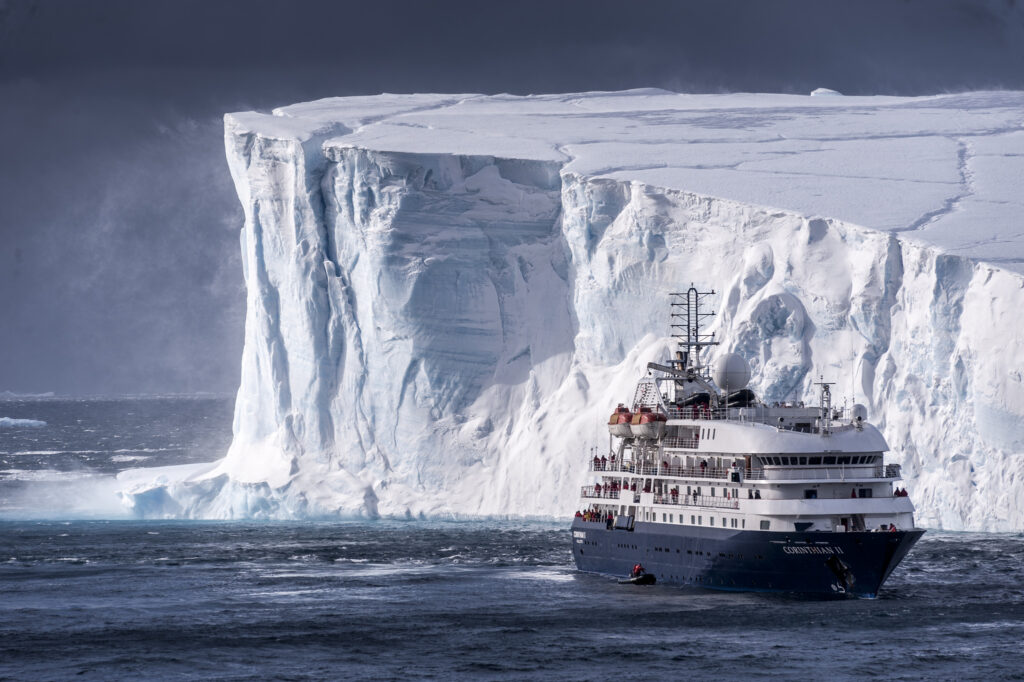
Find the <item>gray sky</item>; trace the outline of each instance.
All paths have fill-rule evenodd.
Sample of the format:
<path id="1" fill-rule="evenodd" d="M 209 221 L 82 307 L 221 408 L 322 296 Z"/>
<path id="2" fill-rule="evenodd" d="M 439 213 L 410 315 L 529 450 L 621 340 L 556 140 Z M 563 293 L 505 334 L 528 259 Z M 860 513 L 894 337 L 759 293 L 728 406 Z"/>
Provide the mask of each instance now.
<path id="1" fill-rule="evenodd" d="M 966 1 L 938 0 L 627 2 L 552 0 L 541 2 L 334 2 L 243 0 L 73 0 L 34 2 L 0 0 L 0 321 L 0 391 L 94 394 L 233 391 L 238 381 L 245 305 L 237 238 L 242 218 L 224 160 L 220 114 L 226 111 L 258 109 L 334 95 L 432 91 L 533 93 L 655 87 L 691 92 L 748 91 L 799 92 L 825 86 L 850 94 L 917 94 L 987 88 L 1024 89 L 1024 9 L 1012 0 Z"/>

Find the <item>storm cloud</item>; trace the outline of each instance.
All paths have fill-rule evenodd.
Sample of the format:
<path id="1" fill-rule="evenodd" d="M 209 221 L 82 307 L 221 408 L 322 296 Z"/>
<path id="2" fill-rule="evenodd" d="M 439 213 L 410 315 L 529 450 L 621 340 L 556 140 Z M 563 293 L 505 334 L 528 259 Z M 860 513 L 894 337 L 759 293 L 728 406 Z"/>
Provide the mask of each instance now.
<path id="1" fill-rule="evenodd" d="M 327 96 L 389 92 L 507 92 L 519 94 L 654 87 L 690 92 L 754 91 L 803 93 L 824 86 L 849 94 L 918 94 L 992 88 L 1024 89 L 1024 10 L 1013 2 L 894 1 L 841 2 L 441 2 L 334 2 L 70 0 L 0 4 L 0 390 L 81 394 L 230 391 L 237 386 L 245 304 L 237 235 L 243 219 L 224 161 L 221 115 L 228 110 L 260 109 Z"/>

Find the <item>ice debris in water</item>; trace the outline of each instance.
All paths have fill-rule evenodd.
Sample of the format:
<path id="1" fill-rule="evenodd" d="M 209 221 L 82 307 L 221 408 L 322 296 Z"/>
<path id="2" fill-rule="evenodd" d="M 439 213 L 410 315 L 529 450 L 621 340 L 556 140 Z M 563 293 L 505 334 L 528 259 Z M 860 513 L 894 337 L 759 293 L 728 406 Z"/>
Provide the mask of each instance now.
<path id="1" fill-rule="evenodd" d="M 5 417 L 0 417 L 0 428 L 37 428 L 44 427 L 48 424 L 44 421 L 29 419 L 21 419 Z"/>

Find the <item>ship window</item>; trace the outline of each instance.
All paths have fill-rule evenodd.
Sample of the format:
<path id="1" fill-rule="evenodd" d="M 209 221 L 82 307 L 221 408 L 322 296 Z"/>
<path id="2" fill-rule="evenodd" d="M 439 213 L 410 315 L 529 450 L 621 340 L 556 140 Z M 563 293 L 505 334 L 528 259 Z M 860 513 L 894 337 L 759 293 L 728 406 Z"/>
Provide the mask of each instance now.
<path id="1" fill-rule="evenodd" d="M 714 517 L 709 517 L 709 524 L 710 526 L 714 526 Z"/>
<path id="2" fill-rule="evenodd" d="M 745 519 L 742 519 L 741 522 L 741 527 L 745 529 Z"/>
<path id="3" fill-rule="evenodd" d="M 698 516 L 698 525 L 702 525 L 702 516 Z"/>
<path id="4" fill-rule="evenodd" d="M 802 465 L 806 465 L 807 463 L 807 458 L 805 457 L 800 457 L 800 464 Z"/>
<path id="5" fill-rule="evenodd" d="M 717 429 L 713 429 L 712 434 L 712 439 L 715 439 L 716 435 Z"/>
<path id="6" fill-rule="evenodd" d="M 838 459 L 838 463 L 844 465 L 850 464 L 850 457 L 839 457 Z"/>
<path id="7" fill-rule="evenodd" d="M 813 489 L 804 489 L 804 499 L 817 499 L 817 490 Z"/>
<path id="8" fill-rule="evenodd" d="M 722 517 L 721 522 L 722 527 L 727 527 L 727 522 L 725 517 Z"/>
<path id="9" fill-rule="evenodd" d="M 820 465 L 821 463 L 821 457 L 810 457 L 808 461 L 810 465 Z"/>
<path id="10" fill-rule="evenodd" d="M 693 524 L 695 524 L 695 516 L 693 515 L 691 515 L 691 519 L 690 523 Z"/>
<path id="11" fill-rule="evenodd" d="M 872 490 L 869 488 L 862 488 L 858 490 L 858 496 L 861 498 L 872 498 Z"/>
<path id="12" fill-rule="evenodd" d="M 687 486 L 686 490 L 686 494 L 689 495 L 691 494 L 691 486 Z"/>
<path id="13" fill-rule="evenodd" d="M 669 521 L 670 523 L 674 522 L 674 519 L 673 514 L 669 514 Z"/>
<path id="14" fill-rule="evenodd" d="M 737 519 L 733 518 L 731 521 L 731 527 L 733 528 L 737 528 Z"/>
<path id="15" fill-rule="evenodd" d="M 713 497 L 715 496 L 715 489 L 716 488 L 712 487 L 710 489 L 710 496 Z"/>
<path id="16" fill-rule="evenodd" d="M 826 465 L 832 465 L 836 464 L 836 457 L 832 456 L 827 456 L 823 458 L 823 463 Z"/>
<path id="17" fill-rule="evenodd" d="M 667 514 L 663 513 L 663 522 L 666 522 L 667 520 Z"/>
<path id="18" fill-rule="evenodd" d="M 762 520 L 760 523 L 760 529 L 763 530 L 769 530 L 770 526 L 770 521 L 766 520 Z"/>

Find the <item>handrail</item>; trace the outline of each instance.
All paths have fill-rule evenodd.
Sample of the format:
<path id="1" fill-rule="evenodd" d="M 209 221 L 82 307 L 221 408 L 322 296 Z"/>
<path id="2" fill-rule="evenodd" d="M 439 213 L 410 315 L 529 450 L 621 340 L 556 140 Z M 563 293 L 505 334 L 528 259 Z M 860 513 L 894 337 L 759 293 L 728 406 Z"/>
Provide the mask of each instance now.
<path id="1" fill-rule="evenodd" d="M 739 499 L 732 499 L 724 497 L 718 497 L 702 495 L 699 496 L 682 494 L 674 495 L 662 493 L 664 494 L 654 494 L 654 503 L 656 504 L 731 509 L 739 509 Z"/>
<path id="2" fill-rule="evenodd" d="M 714 479 L 727 479 L 732 469 L 723 467 L 704 467 L 668 466 L 644 464 L 639 465 L 630 460 L 624 462 L 600 461 L 596 462 L 591 461 L 590 470 L 598 472 L 621 473 L 629 473 L 646 476 L 663 476 L 685 478 Z"/>
<path id="3" fill-rule="evenodd" d="M 607 486 L 602 486 L 600 490 L 593 486 L 583 486 L 581 490 L 581 497 L 603 499 L 613 499 L 618 500 L 620 497 L 620 492 L 628 489 L 622 488 L 617 488 L 613 489 Z"/>
<path id="4" fill-rule="evenodd" d="M 671 407 L 667 409 L 667 418 L 672 419 L 714 420 L 728 419 L 728 410 L 724 408 L 711 408 L 694 405 L 693 406 L 677 407 Z"/>
<path id="5" fill-rule="evenodd" d="M 761 481 L 770 480 L 811 480 L 842 481 L 853 478 L 890 479 L 901 479 L 901 464 L 887 464 L 885 465 L 843 465 L 824 467 L 784 467 L 741 469 L 744 479 Z M 655 476 L 696 479 L 727 480 L 734 469 L 725 467 L 671 466 L 636 464 L 630 460 L 624 462 L 600 461 L 590 463 L 590 470 L 595 472 L 626 473 L 644 476 Z"/>
<path id="6" fill-rule="evenodd" d="M 662 442 L 663 446 L 667 448 L 684 448 L 696 450 L 699 446 L 699 438 L 695 437 L 685 438 L 687 437 L 665 437 Z"/>

